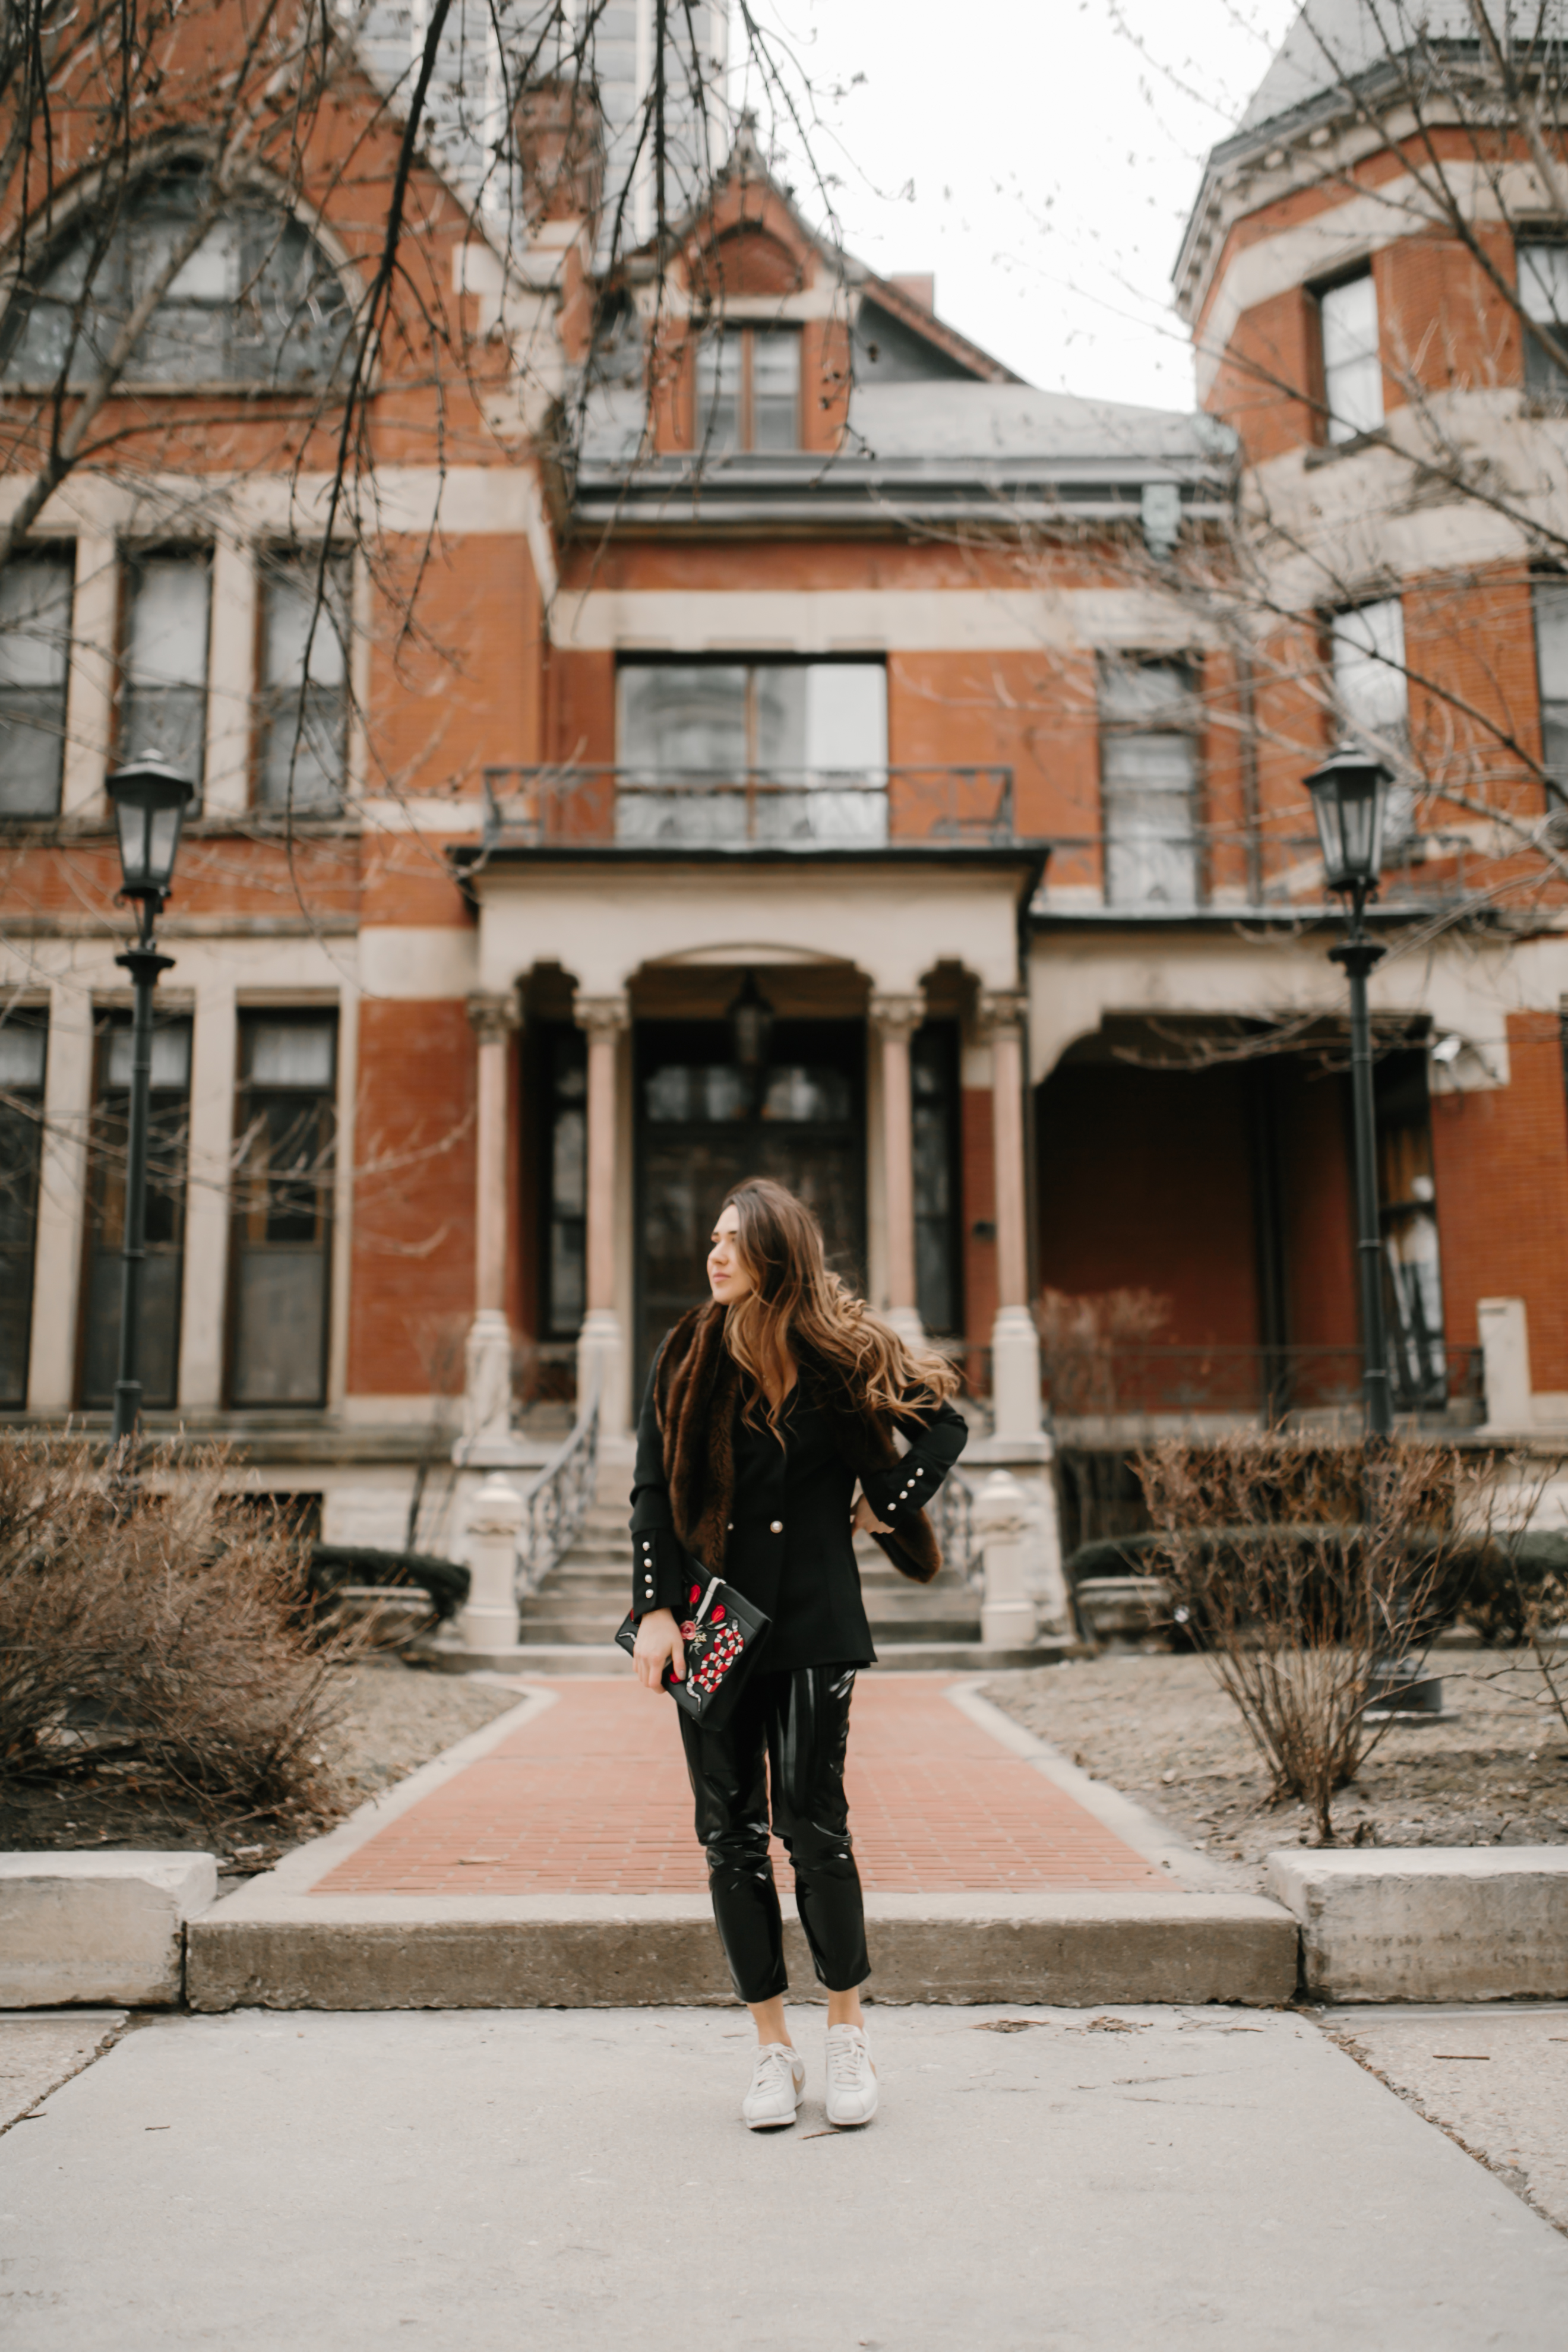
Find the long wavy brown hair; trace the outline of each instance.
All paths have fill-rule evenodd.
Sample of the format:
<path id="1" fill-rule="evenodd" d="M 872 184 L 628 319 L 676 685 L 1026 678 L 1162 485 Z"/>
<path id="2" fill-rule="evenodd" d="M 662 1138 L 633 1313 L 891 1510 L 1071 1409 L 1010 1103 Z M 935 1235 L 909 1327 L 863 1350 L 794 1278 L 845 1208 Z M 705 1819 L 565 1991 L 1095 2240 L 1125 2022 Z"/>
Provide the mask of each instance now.
<path id="1" fill-rule="evenodd" d="M 811 1210 L 784 1186 L 766 1178 L 751 1178 L 733 1187 L 720 1207 L 736 1209 L 739 1253 L 755 1287 L 725 1310 L 724 1341 L 729 1352 L 752 1384 L 745 1415 L 756 1426 L 756 1405 L 772 1392 L 779 1400 L 766 1410 L 767 1425 L 779 1433 L 791 1355 L 803 1349 L 842 1373 L 857 1402 L 888 1412 L 934 1405 L 955 1392 L 960 1383 L 954 1367 L 932 1350 L 915 1351 L 826 1265 L 821 1226 Z"/>

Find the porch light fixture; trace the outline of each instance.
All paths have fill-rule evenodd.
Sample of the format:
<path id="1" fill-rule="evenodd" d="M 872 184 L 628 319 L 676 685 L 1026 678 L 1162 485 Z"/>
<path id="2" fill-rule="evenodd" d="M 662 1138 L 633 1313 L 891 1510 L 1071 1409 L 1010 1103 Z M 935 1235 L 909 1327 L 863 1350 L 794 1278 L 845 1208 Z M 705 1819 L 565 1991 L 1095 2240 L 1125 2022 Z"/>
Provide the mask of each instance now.
<path id="1" fill-rule="evenodd" d="M 1335 892 L 1356 894 L 1363 899 L 1376 893 L 1382 863 L 1385 816 L 1392 775 L 1381 761 L 1345 743 L 1307 778 L 1323 860 L 1325 887 Z"/>
<path id="2" fill-rule="evenodd" d="M 774 1019 L 773 1007 L 759 988 L 753 971 L 746 970 L 741 988 L 727 1011 L 735 1059 L 742 1069 L 753 1075 L 764 1066 Z"/>
<path id="3" fill-rule="evenodd" d="M 107 789 L 113 806 L 122 874 L 121 896 L 158 910 L 170 895 L 184 815 L 195 795 L 193 782 L 155 751 L 133 760 L 107 780 Z"/>
<path id="4" fill-rule="evenodd" d="M 170 894 L 184 815 L 195 795 L 193 782 L 155 751 L 133 760 L 108 779 L 107 787 L 114 810 L 122 874 L 121 897 L 139 906 L 138 935 L 115 962 L 130 973 L 133 990 L 132 1048 L 123 1208 L 121 1316 L 111 1435 L 116 1481 L 125 1497 L 133 1486 L 133 1457 L 142 1397 L 139 1368 L 142 1294 L 145 1260 L 145 1223 L 153 993 L 159 976 L 175 961 L 156 950 L 153 927 Z"/>

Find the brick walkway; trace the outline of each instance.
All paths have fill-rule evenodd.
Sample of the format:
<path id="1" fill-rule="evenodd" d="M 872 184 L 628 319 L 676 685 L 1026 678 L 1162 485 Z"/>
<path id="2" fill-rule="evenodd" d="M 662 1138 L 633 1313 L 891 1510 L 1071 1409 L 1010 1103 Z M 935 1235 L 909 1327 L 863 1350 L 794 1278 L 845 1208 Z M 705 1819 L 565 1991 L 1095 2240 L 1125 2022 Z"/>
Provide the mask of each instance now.
<path id="1" fill-rule="evenodd" d="M 470 1894 L 705 1892 L 706 1871 L 692 1832 L 691 1800 L 672 1709 L 628 1679 L 558 1681 L 555 1704 L 381 1831 L 317 1885 L 314 1894 Z M 936 1677 L 868 1675 L 856 1694 L 847 1778 L 856 1849 L 867 1891 L 884 1893 L 1170 1888 L 1173 1882 L 948 1701 Z"/>

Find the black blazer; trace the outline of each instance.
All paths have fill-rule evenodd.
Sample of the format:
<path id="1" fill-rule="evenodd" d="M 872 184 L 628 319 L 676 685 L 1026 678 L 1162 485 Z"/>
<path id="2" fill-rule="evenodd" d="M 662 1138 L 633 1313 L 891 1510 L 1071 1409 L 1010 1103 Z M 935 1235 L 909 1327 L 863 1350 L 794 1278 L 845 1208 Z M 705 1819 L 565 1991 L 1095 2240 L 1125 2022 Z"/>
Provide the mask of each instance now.
<path id="1" fill-rule="evenodd" d="M 804 1363 L 783 1419 L 783 1445 L 765 1425 L 752 1429 L 736 1404 L 734 1501 L 722 1560 L 706 1562 L 769 1615 L 773 1626 L 760 1663 L 763 1671 L 875 1661 L 849 1524 L 857 1475 L 841 1453 L 842 1422 L 825 1405 L 817 1381 Z M 632 1501 L 633 1613 L 667 1606 L 681 1621 L 691 1615 L 694 1576 L 675 1536 L 651 1374 L 639 1417 Z M 863 1487 L 879 1520 L 895 1528 L 931 1500 L 967 1442 L 968 1425 L 945 1401 L 937 1407 L 897 1415 L 896 1425 L 910 1444 L 903 1460 L 866 1475 Z"/>

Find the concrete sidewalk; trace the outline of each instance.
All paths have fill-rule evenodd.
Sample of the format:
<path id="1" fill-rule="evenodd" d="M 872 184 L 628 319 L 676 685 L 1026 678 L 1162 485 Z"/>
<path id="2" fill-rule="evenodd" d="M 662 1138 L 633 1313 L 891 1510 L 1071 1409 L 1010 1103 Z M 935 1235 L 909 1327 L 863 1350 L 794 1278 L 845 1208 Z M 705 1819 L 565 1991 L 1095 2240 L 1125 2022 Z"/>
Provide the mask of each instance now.
<path id="1" fill-rule="evenodd" d="M 659 2351 L 945 2352 L 972 2344 L 1017 2352 L 1329 2352 L 1348 2340 L 1402 2352 L 1559 2352 L 1568 2303 L 1568 2242 L 1300 2016 L 1232 2011 L 1005 2011 L 1022 2029 L 994 2032 L 999 2012 L 945 2008 L 874 2012 L 884 2112 L 867 2132 L 833 2135 L 822 2123 L 820 2015 L 795 2012 L 812 2073 L 800 2126 L 782 2136 L 747 2135 L 736 2115 L 750 2061 L 743 2017 L 689 2011 L 171 2017 L 134 2032 L 0 2139 L 0 2333 L 11 2352 L 371 2352 L 416 2345 L 437 2352 L 599 2352 L 615 2344 Z"/>

